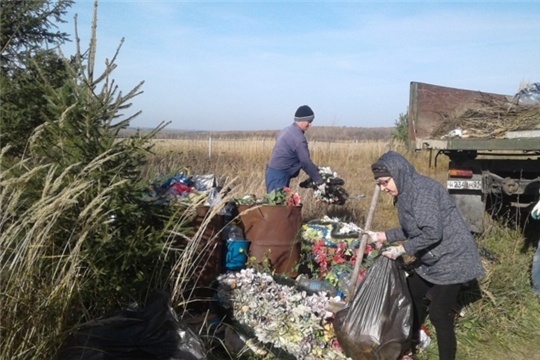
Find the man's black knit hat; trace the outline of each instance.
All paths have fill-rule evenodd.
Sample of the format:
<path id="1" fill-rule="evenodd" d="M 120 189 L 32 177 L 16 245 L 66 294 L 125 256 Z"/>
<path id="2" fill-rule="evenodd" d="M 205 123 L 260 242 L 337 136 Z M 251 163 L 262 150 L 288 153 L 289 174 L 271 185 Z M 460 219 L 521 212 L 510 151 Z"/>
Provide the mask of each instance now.
<path id="1" fill-rule="evenodd" d="M 377 161 L 371 165 L 371 168 L 374 175 L 374 178 L 377 179 L 381 177 L 392 177 L 392 176 L 389 171 L 385 164 L 381 161 Z"/>
<path id="2" fill-rule="evenodd" d="M 298 108 L 295 114 L 294 120 L 297 121 L 313 121 L 314 117 L 314 114 L 312 110 L 309 106 L 305 105 L 303 105 Z"/>

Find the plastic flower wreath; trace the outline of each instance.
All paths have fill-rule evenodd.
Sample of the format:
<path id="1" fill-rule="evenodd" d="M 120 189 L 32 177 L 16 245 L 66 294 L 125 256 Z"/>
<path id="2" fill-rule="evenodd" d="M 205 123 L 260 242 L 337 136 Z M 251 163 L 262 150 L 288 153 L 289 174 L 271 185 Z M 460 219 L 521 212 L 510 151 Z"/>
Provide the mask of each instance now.
<path id="1" fill-rule="evenodd" d="M 304 225 L 302 231 L 302 252 L 304 264 L 310 269 L 313 278 L 327 281 L 333 285 L 339 287 L 340 278 L 345 277 L 351 274 L 356 263 L 358 247 L 359 246 L 362 229 L 351 223 L 342 223 L 338 220 L 325 217 L 322 220 L 314 221 Z M 367 269 L 379 251 L 368 244 L 365 248 L 359 275 L 359 281 L 363 278 Z"/>

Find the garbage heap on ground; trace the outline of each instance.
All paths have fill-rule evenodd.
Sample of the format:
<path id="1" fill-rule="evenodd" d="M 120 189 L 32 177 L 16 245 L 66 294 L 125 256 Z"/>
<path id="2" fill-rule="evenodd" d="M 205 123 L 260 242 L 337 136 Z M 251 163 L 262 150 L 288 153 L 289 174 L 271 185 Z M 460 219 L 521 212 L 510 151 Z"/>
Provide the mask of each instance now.
<path id="1" fill-rule="evenodd" d="M 354 265 L 362 231 L 357 225 L 325 216 L 321 219 L 313 220 L 300 226 L 300 252 L 294 260 L 294 268 L 284 267 L 279 273 L 272 269 L 274 264 L 271 260 L 267 262 L 251 258 L 252 265 L 238 271 L 231 271 L 219 276 L 216 296 L 218 303 L 226 309 L 235 328 L 242 337 L 254 339 L 267 351 L 271 351 L 281 359 L 348 359 L 340 346 L 335 333 L 333 323 L 335 313 L 345 306 L 345 299 Z M 359 276 L 358 283 L 362 281 L 376 254 L 376 250 L 368 246 L 365 251 Z M 290 244 L 284 249 L 274 248 L 279 254 L 277 258 L 295 255 Z"/>
<path id="2" fill-rule="evenodd" d="M 220 191 L 223 189 L 217 185 L 215 174 L 198 174 L 190 175 L 184 171 L 180 171 L 171 175 L 156 175 L 153 181 L 145 190 L 142 195 L 142 199 L 154 205 L 170 205 L 176 203 L 181 203 L 187 205 L 198 202 L 204 199 L 203 204 L 211 207 L 219 204 L 221 200 Z"/>
<path id="3" fill-rule="evenodd" d="M 217 293 L 218 300 L 223 307 L 231 312 L 234 324 L 238 331 L 256 339 L 276 355 L 283 359 L 289 358 L 298 359 L 347 359 L 336 341 L 332 325 L 333 313 L 327 309 L 331 299 L 323 292 L 309 295 L 306 291 L 297 290 L 294 283 L 287 285 L 283 278 L 280 284 L 272 275 L 249 268 L 238 271 L 220 275 Z"/>
<path id="4" fill-rule="evenodd" d="M 324 217 L 304 223 L 301 214 L 302 206 L 299 195 L 288 188 L 275 190 L 259 198 L 254 195 L 247 195 L 223 204 L 213 175 L 187 176 L 181 172 L 154 182 L 145 197 L 154 204 L 166 204 L 189 201 L 199 195 L 206 196 L 205 207 L 222 206 L 217 215 L 207 213 L 203 215 L 219 217 L 206 242 L 216 242 L 210 253 L 199 258 L 215 264 L 215 259 L 219 259 L 218 274 L 215 266 L 207 266 L 200 269 L 216 279 L 213 284 L 213 301 L 207 314 L 199 314 L 205 321 L 213 323 L 213 333 L 230 353 L 239 355 L 248 351 L 259 355 L 271 353 L 281 359 L 377 359 L 383 337 L 370 338 L 360 344 L 363 350 L 362 357 L 355 356 L 351 349 L 351 343 L 346 334 L 365 330 L 354 326 L 346 330 L 335 328 L 336 315 L 340 314 L 340 324 L 349 324 L 344 313 L 357 312 L 348 305 L 364 303 L 364 299 L 355 299 L 348 292 L 363 229 L 353 223 L 346 223 L 337 218 Z M 323 168 L 328 186 L 334 189 L 325 201 L 330 204 L 343 204 L 343 199 L 333 202 L 336 194 L 346 194 L 337 175 L 328 168 Z M 366 278 L 377 254 L 377 250 L 367 246 L 364 250 L 357 281 L 358 289 Z M 397 357 L 407 339 L 398 339 L 397 345 L 389 352 Z M 378 321 L 377 329 L 387 329 L 395 319 Z M 376 308 L 366 311 L 386 319 L 390 314 L 380 314 Z M 407 328 L 407 319 L 397 319 L 399 329 Z M 367 299 L 375 305 L 382 299 Z M 340 345 L 341 340 L 346 341 L 347 349 Z M 317 189 L 313 188 L 314 196 L 318 198 Z M 207 283 L 197 285 L 208 289 Z M 386 327 L 379 326 L 383 322 Z"/>

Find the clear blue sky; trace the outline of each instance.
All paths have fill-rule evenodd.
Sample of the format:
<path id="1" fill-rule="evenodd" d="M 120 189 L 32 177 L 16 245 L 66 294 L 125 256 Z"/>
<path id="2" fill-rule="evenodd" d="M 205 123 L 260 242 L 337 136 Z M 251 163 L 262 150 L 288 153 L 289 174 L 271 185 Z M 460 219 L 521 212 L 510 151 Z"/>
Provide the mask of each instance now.
<path id="1" fill-rule="evenodd" d="M 211 130 L 275 130 L 289 125 L 298 106 L 308 104 L 315 112 L 314 126 L 359 126 L 364 127 L 393 126 L 400 113 L 407 112 L 410 81 L 513 95 L 523 83 L 540 82 L 540 1 L 514 2 L 509 1 L 459 2 L 284 1 L 122 1 L 100 0 L 98 4 L 98 65 L 112 57 L 121 39 L 125 38 L 113 77 L 124 94 L 144 79 L 143 91 L 124 114 L 129 115 L 141 109 L 143 113 L 130 124 L 135 127 L 154 127 L 162 121 L 172 121 L 168 129 Z M 93 0 L 76 0 L 61 29 L 74 35 L 73 15 L 78 13 L 78 30 L 83 48 L 88 48 Z M 63 52 L 73 54 L 73 45 L 64 45 Z"/>

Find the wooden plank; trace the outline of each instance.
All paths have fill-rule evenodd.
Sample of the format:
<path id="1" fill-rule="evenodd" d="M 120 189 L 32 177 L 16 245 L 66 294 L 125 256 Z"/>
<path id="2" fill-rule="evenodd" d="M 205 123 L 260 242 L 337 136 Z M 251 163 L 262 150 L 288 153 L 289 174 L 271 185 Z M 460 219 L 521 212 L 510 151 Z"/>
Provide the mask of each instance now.
<path id="1" fill-rule="evenodd" d="M 507 132 L 505 138 L 507 139 L 511 139 L 532 138 L 540 138 L 540 130 L 527 130 L 525 131 L 515 131 Z"/>

